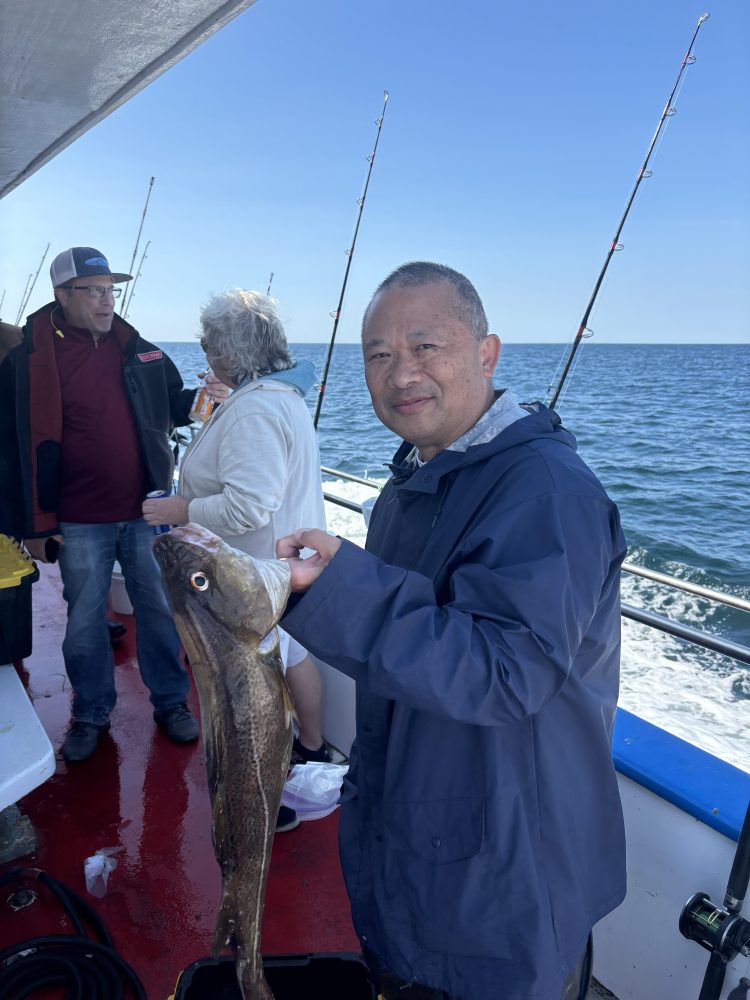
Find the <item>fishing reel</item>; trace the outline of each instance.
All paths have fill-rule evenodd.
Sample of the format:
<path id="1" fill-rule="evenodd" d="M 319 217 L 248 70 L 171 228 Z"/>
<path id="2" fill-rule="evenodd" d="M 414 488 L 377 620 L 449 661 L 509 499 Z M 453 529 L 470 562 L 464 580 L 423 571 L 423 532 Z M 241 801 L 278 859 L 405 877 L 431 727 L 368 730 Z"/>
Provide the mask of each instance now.
<path id="1" fill-rule="evenodd" d="M 714 904 L 706 893 L 696 893 L 689 898 L 683 909 L 679 919 L 679 929 L 683 936 L 696 942 L 710 952 L 710 957 L 698 1000 L 720 1000 L 728 963 L 739 954 L 750 957 L 750 922 L 740 915 L 750 880 L 750 803 L 748 803 L 722 906 Z M 729 996 L 735 1000 L 747 997 L 746 980 L 744 976 L 737 988 Z"/>
<path id="2" fill-rule="evenodd" d="M 714 904 L 706 893 L 696 893 L 687 900 L 679 919 L 679 929 L 682 935 L 688 939 L 695 941 L 710 952 L 720 954 L 727 963 L 739 953 L 750 957 L 750 921 L 722 906 Z"/>

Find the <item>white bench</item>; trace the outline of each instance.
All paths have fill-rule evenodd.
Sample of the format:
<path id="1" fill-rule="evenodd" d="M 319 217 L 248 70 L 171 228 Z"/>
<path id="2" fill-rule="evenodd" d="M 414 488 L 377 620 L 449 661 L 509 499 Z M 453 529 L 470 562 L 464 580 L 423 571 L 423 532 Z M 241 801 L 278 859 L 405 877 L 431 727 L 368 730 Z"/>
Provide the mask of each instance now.
<path id="1" fill-rule="evenodd" d="M 15 803 L 50 777 L 55 772 L 55 760 L 53 748 L 32 704 L 14 667 L 9 664 L 0 666 L 0 812 Z"/>

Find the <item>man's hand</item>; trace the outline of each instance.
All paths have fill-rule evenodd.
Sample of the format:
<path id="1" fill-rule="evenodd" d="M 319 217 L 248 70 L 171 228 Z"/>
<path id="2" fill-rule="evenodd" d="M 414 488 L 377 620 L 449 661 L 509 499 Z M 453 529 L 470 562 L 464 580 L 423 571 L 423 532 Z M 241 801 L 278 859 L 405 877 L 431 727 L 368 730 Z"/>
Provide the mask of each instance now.
<path id="1" fill-rule="evenodd" d="M 41 538 L 24 539 L 24 545 L 34 561 L 38 562 L 47 563 L 54 562 L 56 559 L 47 559 L 46 546 L 50 538 L 57 542 L 59 547 L 64 545 L 64 537 L 60 534 L 53 534 L 53 535 Z"/>
<path id="2" fill-rule="evenodd" d="M 188 506 L 188 501 L 180 496 L 174 495 L 163 498 L 154 498 L 143 500 L 142 509 L 144 520 L 151 525 L 169 524 L 174 525 L 183 525 L 189 523 Z"/>
<path id="3" fill-rule="evenodd" d="M 283 537 L 276 542 L 276 557 L 288 560 L 291 571 L 291 588 L 293 592 L 305 591 L 315 582 L 340 548 L 342 540 L 319 529 L 298 529 L 294 534 Z M 304 559 L 300 558 L 300 551 L 305 548 L 314 550 L 313 555 Z"/>

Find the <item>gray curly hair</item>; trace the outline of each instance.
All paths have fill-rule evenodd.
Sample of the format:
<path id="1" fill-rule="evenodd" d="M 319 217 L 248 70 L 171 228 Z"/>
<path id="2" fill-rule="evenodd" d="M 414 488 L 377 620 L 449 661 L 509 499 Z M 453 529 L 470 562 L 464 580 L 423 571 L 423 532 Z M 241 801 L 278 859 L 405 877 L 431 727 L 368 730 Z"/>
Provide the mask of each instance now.
<path id="1" fill-rule="evenodd" d="M 289 350 L 285 333 L 273 299 L 254 291 L 233 289 L 223 293 L 212 295 L 201 310 L 200 319 L 202 330 L 200 341 L 207 357 L 226 359 L 231 374 L 239 381 L 246 376 L 253 378 L 276 371 L 286 370 L 294 366 L 295 362 Z"/>

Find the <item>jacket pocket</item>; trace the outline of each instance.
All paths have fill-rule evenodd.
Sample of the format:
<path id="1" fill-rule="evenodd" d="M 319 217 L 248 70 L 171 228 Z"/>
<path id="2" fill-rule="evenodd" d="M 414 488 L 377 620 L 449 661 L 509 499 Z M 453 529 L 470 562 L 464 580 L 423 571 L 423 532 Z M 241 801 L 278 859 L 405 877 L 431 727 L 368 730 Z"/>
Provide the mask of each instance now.
<path id="1" fill-rule="evenodd" d="M 498 960 L 510 960 L 510 953 L 503 930 L 502 894 L 493 860 L 486 847 L 484 831 L 485 817 L 485 799 L 475 797 L 437 801 L 387 804 L 384 887 L 389 909 L 398 924 L 412 927 L 416 942 L 429 951 L 466 956 L 482 956 Z"/>
<path id="2" fill-rule="evenodd" d="M 143 454 L 152 489 L 160 489 L 171 492 L 175 464 L 167 433 L 163 430 L 149 426 L 141 426 L 140 431 Z"/>

